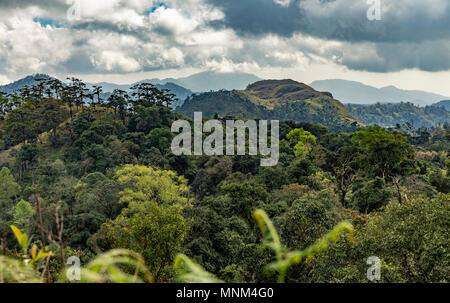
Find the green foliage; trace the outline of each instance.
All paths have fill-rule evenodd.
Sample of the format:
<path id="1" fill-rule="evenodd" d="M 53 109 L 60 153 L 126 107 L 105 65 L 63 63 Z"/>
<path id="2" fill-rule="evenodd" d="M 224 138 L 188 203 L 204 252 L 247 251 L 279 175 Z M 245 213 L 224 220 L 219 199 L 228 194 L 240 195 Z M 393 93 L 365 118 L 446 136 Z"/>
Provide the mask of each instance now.
<path id="1" fill-rule="evenodd" d="M 0 283 L 41 283 L 42 281 L 41 277 L 38 274 L 31 266 L 28 266 L 21 261 L 3 256 L 0 255 Z"/>
<path id="2" fill-rule="evenodd" d="M 2 253 L 10 257 L 1 259 L 4 281 L 28 281 L 23 277 L 46 282 L 64 281 L 65 260 L 70 256 L 79 256 L 84 264 L 94 263 L 83 277 L 83 282 L 150 282 L 149 275 L 157 282 L 177 281 L 176 270 L 188 281 L 215 279 L 230 282 L 272 282 L 281 272 L 286 282 L 366 282 L 367 259 L 371 254 L 382 258 L 382 281 L 445 281 L 448 253 L 444 235 L 448 216 L 448 197 L 437 193 L 448 193 L 449 125 L 430 129 L 415 129 L 407 125 L 386 130 L 376 127 L 361 128 L 355 133 L 335 133 L 320 125 L 293 121 L 280 121 L 280 161 L 276 167 L 261 168 L 259 156 L 174 156 L 169 149 L 173 135 L 170 128 L 173 121 L 186 118 L 170 111 L 170 96 L 148 84 L 137 85 L 130 95 L 118 91 L 106 107 L 100 103 L 107 98 L 97 87 L 90 93 L 80 79 L 72 78 L 69 85 L 55 81 L 43 82 L 10 96 L 0 96 L 0 221 Z M 330 126 L 332 130 L 356 130 L 360 125 L 328 94 L 316 92 L 304 85 L 290 81 L 265 81 L 251 86 L 245 91 L 208 93 L 191 97 L 182 110 L 206 109 L 205 115 L 224 121 L 231 118 L 217 115 L 223 113 L 216 98 L 220 96 L 220 105 L 228 101 L 227 113 L 242 117 L 280 118 L 318 122 Z M 279 233 L 264 240 L 273 249 L 261 249 L 261 235 L 252 217 L 254 209 L 261 209 L 270 217 Z M 335 244 L 330 231 L 340 222 L 352 219 L 355 227 L 355 245 L 339 239 Z M 47 246 L 59 257 L 42 259 L 26 268 L 23 261 L 32 259 L 33 241 Z M 10 229 L 12 223 L 27 233 L 26 253 L 17 244 Z M 191 256 L 192 262 L 186 257 L 176 258 L 177 270 L 170 265 L 178 253 Z M 27 272 L 20 277 L 7 272 L 6 267 Z M 115 248 L 120 250 L 105 256 L 100 253 Z M 394 192 L 401 204 L 392 199 Z M 93 262 L 98 253 L 101 261 Z M 326 246 L 328 251 L 315 251 Z M 89 99 L 91 106 L 83 104 Z"/>
<path id="3" fill-rule="evenodd" d="M 139 202 L 154 201 L 160 204 L 168 205 L 177 204 L 184 206 L 189 205 L 190 201 L 188 197 L 189 189 L 187 185 L 187 180 L 183 177 L 178 176 L 174 171 L 165 171 L 143 166 L 127 165 L 117 171 L 116 175 L 117 181 L 123 189 L 120 193 L 120 203 L 126 203 L 130 204 Z"/>
<path id="4" fill-rule="evenodd" d="M 411 174 L 415 168 L 413 148 L 406 142 L 406 137 L 399 135 L 395 135 L 379 127 L 368 127 L 367 129 L 361 130 L 353 134 L 352 138 L 352 142 L 360 147 L 364 152 L 363 163 L 360 165 L 369 164 L 373 170 L 373 174 L 387 180 L 397 175 L 404 175 Z"/>
<path id="5" fill-rule="evenodd" d="M 430 181 L 431 185 L 435 186 L 438 191 L 446 194 L 450 192 L 450 178 L 448 174 L 449 169 L 447 169 L 447 173 L 444 173 L 444 172 L 437 169 L 430 174 Z"/>
<path id="6" fill-rule="evenodd" d="M 14 218 L 14 214 L 15 198 L 19 195 L 21 188 L 19 184 L 15 182 L 14 178 L 8 168 L 4 167 L 0 171 L 0 232 L 2 248 L 3 253 L 6 253 L 7 247 L 7 236 L 10 230 L 9 226 L 13 224 Z"/>
<path id="7" fill-rule="evenodd" d="M 123 249 L 115 249 L 98 256 L 85 267 L 81 271 L 81 278 L 80 283 L 134 283 L 153 282 L 153 280 L 150 273 L 146 267 L 143 258 L 135 252 Z"/>
<path id="8" fill-rule="evenodd" d="M 177 280 L 181 283 L 221 283 L 224 281 L 219 280 L 213 275 L 205 271 L 201 266 L 197 264 L 186 256 L 182 254 L 176 256 L 174 263 L 174 268 L 179 272 Z"/>
<path id="9" fill-rule="evenodd" d="M 189 229 L 189 224 L 182 215 L 182 209 L 189 204 L 189 199 L 184 196 L 189 191 L 184 179 L 169 171 L 162 171 L 149 167 L 128 165 L 117 172 L 116 177 L 123 190 L 119 193 L 121 197 L 120 202 L 128 204 L 118 217 L 110 222 L 104 223 L 99 234 L 110 248 L 126 248 L 137 252 L 142 255 L 155 280 L 159 282 L 170 280 L 172 275 L 169 265 L 176 253 L 181 250 L 181 245 Z"/>
<path id="10" fill-rule="evenodd" d="M 112 221 L 103 225 L 100 233 L 105 232 L 106 241 L 110 244 L 112 248 L 126 248 L 137 252 L 142 255 L 145 261 L 156 281 L 160 282 L 170 280 L 172 273 L 169 267 L 176 253 L 180 251 L 182 242 L 188 231 L 189 226 L 181 214 L 181 209 L 180 205 L 164 206 L 157 205 L 155 202 L 143 202 L 139 205 L 133 204 L 133 206 L 124 209 L 119 217 Z"/>
<path id="11" fill-rule="evenodd" d="M 356 181 L 353 185 L 353 192 L 351 200 L 353 207 L 361 212 L 366 214 L 385 206 L 389 203 L 392 196 L 392 191 L 387 188 L 385 182 L 382 178 L 378 177 L 374 179 L 369 181 L 361 180 Z"/>
<path id="12" fill-rule="evenodd" d="M 301 158 L 307 156 L 309 157 L 313 147 L 317 142 L 317 138 L 309 132 L 301 128 L 299 129 L 295 129 L 290 132 L 287 136 L 287 138 L 291 143 L 294 147 L 294 152 L 297 158 Z"/>
<path id="13" fill-rule="evenodd" d="M 449 247 L 448 230 L 450 226 L 448 221 L 450 201 L 450 196 L 441 194 L 434 198 L 415 197 L 401 204 L 393 202 L 387 206 L 383 212 L 377 212 L 370 214 L 368 218 L 364 220 L 357 219 L 355 235 L 355 244 L 351 246 L 341 241 L 331 246 L 328 252 L 317 257 L 312 263 L 310 268 L 316 275 L 314 281 L 321 282 L 327 281 L 336 282 L 367 282 L 366 274 L 367 266 L 364 261 L 371 256 L 377 256 L 382 260 L 381 281 L 386 283 L 395 282 L 426 283 L 447 281 L 449 272 Z"/>
<path id="14" fill-rule="evenodd" d="M 15 207 L 14 218 L 14 224 L 22 228 L 23 228 L 28 225 L 32 217 L 34 216 L 35 212 L 29 202 L 28 202 L 24 200 L 20 200 Z"/>
<path id="15" fill-rule="evenodd" d="M 428 127 L 435 127 L 450 120 L 450 111 L 443 110 L 437 106 L 429 106 L 423 107 L 410 103 L 403 103 L 387 104 L 381 103 L 370 105 L 347 105 L 347 108 L 351 114 L 362 122 L 367 125 L 378 125 L 384 127 L 394 127 L 397 125 L 410 124 L 412 123 L 415 128 Z"/>
<path id="16" fill-rule="evenodd" d="M 328 245 L 339 240 L 340 235 L 344 233 L 349 233 L 350 237 L 353 233 L 354 229 L 350 223 L 346 222 L 342 222 L 326 235 L 319 240 L 313 245 L 302 251 L 288 251 L 288 249 L 282 245 L 277 232 L 272 222 L 264 211 L 260 210 L 255 210 L 254 216 L 263 236 L 263 246 L 268 248 L 275 253 L 276 261 L 266 266 L 267 271 L 275 271 L 279 273 L 278 282 L 283 283 L 285 280 L 287 270 L 292 266 L 301 262 L 306 259 L 311 259 L 315 255 L 327 249 Z"/>
<path id="17" fill-rule="evenodd" d="M 31 243 L 31 239 L 29 238 L 27 234 L 21 232 L 21 230 L 16 227 L 12 225 L 11 228 L 19 244 L 22 249 L 22 258 L 24 263 L 32 265 L 36 264 L 39 260 L 53 256 L 53 252 L 47 252 L 48 248 L 46 246 L 38 251 L 37 245 L 33 244 L 30 250 L 30 255 L 28 255 L 28 249 Z"/>

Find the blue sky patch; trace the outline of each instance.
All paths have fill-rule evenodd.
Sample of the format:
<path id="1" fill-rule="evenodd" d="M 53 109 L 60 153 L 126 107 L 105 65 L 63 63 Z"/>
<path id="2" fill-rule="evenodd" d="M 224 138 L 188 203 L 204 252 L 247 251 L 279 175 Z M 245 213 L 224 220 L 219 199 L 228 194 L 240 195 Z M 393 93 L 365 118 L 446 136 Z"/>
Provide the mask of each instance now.
<path id="1" fill-rule="evenodd" d="M 145 12 L 146 15 L 150 15 L 150 14 L 155 12 L 158 8 L 162 7 L 167 8 L 167 6 L 163 3 L 158 3 L 160 4 L 156 4 L 150 9 Z"/>
<path id="2" fill-rule="evenodd" d="M 36 22 L 40 23 L 42 27 L 46 27 L 48 25 L 55 28 L 63 28 L 64 26 L 65 25 L 61 22 L 57 20 L 52 19 L 35 17 L 34 19 L 33 17 L 33 21 Z"/>

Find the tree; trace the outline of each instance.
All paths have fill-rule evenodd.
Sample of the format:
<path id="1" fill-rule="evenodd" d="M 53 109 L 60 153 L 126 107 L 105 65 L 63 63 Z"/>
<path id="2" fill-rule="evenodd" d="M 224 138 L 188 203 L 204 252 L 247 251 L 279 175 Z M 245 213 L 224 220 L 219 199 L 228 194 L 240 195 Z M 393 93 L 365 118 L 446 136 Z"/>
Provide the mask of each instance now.
<path id="1" fill-rule="evenodd" d="M 24 144 L 17 152 L 17 156 L 16 166 L 19 170 L 19 179 L 21 180 L 26 172 L 31 171 L 32 177 L 32 182 L 34 185 L 34 178 L 35 176 L 34 171 L 36 167 L 39 150 L 37 144 Z"/>
<path id="2" fill-rule="evenodd" d="M 103 88 L 100 86 L 93 86 L 93 96 L 97 96 L 97 103 L 94 103 L 94 107 L 95 109 L 95 105 L 102 105 L 103 103 L 103 99 L 102 101 L 101 95 L 103 92 Z"/>
<path id="3" fill-rule="evenodd" d="M 72 85 L 73 86 L 68 86 L 63 88 L 62 90 L 61 97 L 62 101 L 69 107 L 70 117 L 73 118 L 73 107 L 75 103 L 75 101 L 77 97 L 76 87 Z"/>
<path id="4" fill-rule="evenodd" d="M 6 115 L 9 110 L 9 106 L 10 102 L 9 98 L 6 95 L 6 94 L 0 91 L 0 120 L 3 120 L 5 115 Z"/>
<path id="5" fill-rule="evenodd" d="M 78 109 L 78 107 L 84 108 L 83 107 L 84 103 L 84 99 L 89 96 L 88 95 L 89 89 L 86 88 L 86 84 L 79 79 L 74 77 L 71 77 L 66 79 L 71 81 L 70 89 L 71 87 L 71 94 L 73 98 L 74 96 L 74 102 Z"/>
<path id="6" fill-rule="evenodd" d="M 360 180 L 356 181 L 353 185 L 353 195 L 351 201 L 352 206 L 362 213 L 366 214 L 378 209 L 388 204 L 392 195 L 391 191 L 386 187 L 384 179 L 377 177 L 375 179 L 368 181 L 364 180 Z"/>
<path id="7" fill-rule="evenodd" d="M 295 155 L 299 158 L 305 157 L 309 157 L 311 153 L 313 146 L 317 143 L 317 138 L 309 132 L 304 130 L 303 127 L 299 129 L 294 129 L 287 135 L 287 139 L 290 140 L 291 144 L 294 145 L 294 151 Z"/>
<path id="8" fill-rule="evenodd" d="M 234 210 L 233 213 L 240 214 L 244 218 L 251 222 L 252 214 L 259 202 L 260 203 L 265 203 L 268 198 L 268 194 L 264 185 L 257 184 L 256 182 L 248 181 L 237 183 L 233 182 L 228 184 L 223 185 L 220 189 L 223 194 L 231 198 L 230 210 Z"/>
<path id="9" fill-rule="evenodd" d="M 329 160 L 332 164 L 334 177 L 335 177 L 336 191 L 341 194 L 341 203 L 345 208 L 347 205 L 346 198 L 347 194 L 350 190 L 354 180 L 356 176 L 355 162 L 357 158 L 358 154 L 358 150 L 352 146 L 344 146 L 337 151 Z"/>
<path id="10" fill-rule="evenodd" d="M 150 167 L 135 165 L 125 165 L 123 168 L 117 171 L 116 176 L 118 183 L 123 189 L 120 193 L 120 203 L 135 203 L 147 201 L 154 201 L 159 204 L 166 205 L 179 204 L 185 206 L 190 204 L 189 193 L 189 188 L 187 185 L 187 180 L 183 177 L 178 176 L 175 172 L 161 170 Z"/>
<path id="11" fill-rule="evenodd" d="M 116 181 L 110 179 L 101 173 L 100 172 L 96 172 L 83 177 L 75 187 L 77 204 L 74 211 L 78 213 L 83 213 L 96 212 L 102 215 L 105 219 L 114 219 L 119 213 L 121 209 L 120 205 L 118 202 L 118 185 Z"/>
<path id="12" fill-rule="evenodd" d="M 35 110 L 33 119 L 34 121 L 34 131 L 37 137 L 44 132 L 51 131 L 50 140 L 54 144 L 57 135 L 56 131 L 58 126 L 66 120 L 66 115 L 61 105 L 61 101 L 53 99 L 48 99 L 38 103 Z"/>
<path id="13" fill-rule="evenodd" d="M 156 105 L 157 101 L 157 94 L 159 91 L 153 84 L 149 83 L 140 83 L 131 87 L 132 92 L 132 96 L 136 99 L 133 102 L 134 107 L 138 106 L 149 107 Z"/>
<path id="14" fill-rule="evenodd" d="M 13 218 L 14 225 L 18 226 L 19 228 L 27 230 L 25 229 L 30 226 L 29 222 L 30 223 L 31 219 L 35 213 L 35 212 L 29 202 L 28 202 L 24 200 L 20 200 L 15 207 L 14 216 L 14 220 Z"/>
<path id="15" fill-rule="evenodd" d="M 10 111 L 7 116 L 6 120 L 4 124 L 5 138 L 8 143 L 7 147 L 17 145 L 15 144 L 23 143 L 27 141 L 36 139 L 36 134 L 34 130 L 33 119 L 33 111 L 35 110 L 35 106 L 31 101 L 27 101 L 19 107 L 18 107 Z"/>
<path id="16" fill-rule="evenodd" d="M 361 166 L 368 166 L 370 175 L 374 177 L 378 176 L 383 178 L 387 182 L 391 181 L 396 187 L 399 202 L 402 203 L 402 197 L 400 183 L 403 177 L 412 174 L 416 168 L 415 163 L 414 150 L 406 141 L 405 137 L 401 135 L 395 135 L 377 126 L 366 128 L 355 133 L 352 137 L 352 142 L 363 150 L 363 154 Z"/>
<path id="17" fill-rule="evenodd" d="M 124 209 L 119 217 L 109 223 L 105 223 L 102 228 L 105 230 L 106 238 L 111 244 L 112 248 L 126 248 L 140 253 L 143 257 L 152 274 L 156 281 L 160 282 L 170 280 L 172 276 L 172 269 L 170 265 L 174 257 L 181 249 L 181 245 L 189 229 L 188 224 L 182 215 L 182 209 L 180 205 L 175 205 L 167 206 L 159 205 L 154 201 L 148 201 L 138 204 L 134 204 L 129 207 Z"/>
<path id="18" fill-rule="evenodd" d="M 119 114 L 122 120 L 126 119 L 125 118 L 126 111 L 128 107 L 128 101 L 129 97 L 127 93 L 123 90 L 115 89 L 108 99 L 107 102 L 107 106 L 114 109 L 114 114 L 120 113 Z"/>
<path id="19" fill-rule="evenodd" d="M 8 168 L 3 167 L 0 172 L 0 228 L 1 244 L 3 253 L 6 254 L 7 250 L 7 236 L 10 230 L 10 226 L 14 220 L 14 214 L 15 198 L 19 195 L 21 188 L 15 181 L 13 176 Z"/>
<path id="20" fill-rule="evenodd" d="M 121 203 L 128 205 L 117 218 L 104 224 L 97 237 L 102 238 L 111 248 L 128 248 L 142 254 L 156 281 L 166 281 L 170 279 L 172 270 L 169 266 L 177 252 L 181 251 L 181 245 L 189 229 L 189 223 L 182 215 L 183 208 L 187 206 L 189 202 L 187 196 L 188 188 L 184 179 L 177 176 L 174 172 L 157 170 L 150 167 L 127 165 L 116 173 L 117 181 L 123 189 L 119 194 Z"/>

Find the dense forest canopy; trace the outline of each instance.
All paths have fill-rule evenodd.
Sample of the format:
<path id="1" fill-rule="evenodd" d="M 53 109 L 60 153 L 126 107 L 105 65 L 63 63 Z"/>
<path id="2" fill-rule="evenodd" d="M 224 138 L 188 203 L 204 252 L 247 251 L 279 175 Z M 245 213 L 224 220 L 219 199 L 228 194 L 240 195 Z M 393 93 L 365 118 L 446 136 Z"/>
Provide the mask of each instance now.
<path id="1" fill-rule="evenodd" d="M 169 110 L 175 96 L 148 83 L 141 83 L 131 88 L 131 93 L 117 89 L 106 101 L 100 97 L 100 87 L 91 92 L 80 79 L 71 78 L 69 86 L 55 80 L 45 80 L 11 95 L 0 94 L 0 237 L 1 241 L 0 274 L 2 281 L 65 281 L 64 266 L 71 256 L 79 257 L 84 267 L 82 276 L 91 282 L 128 281 L 169 282 L 178 281 L 273 282 L 367 282 L 367 257 L 376 256 L 382 260 L 382 282 L 447 282 L 449 275 L 449 217 L 450 187 L 449 166 L 450 129 L 448 125 L 417 129 L 402 125 L 389 129 L 355 126 L 354 132 L 331 132 L 325 126 L 296 121 L 280 122 L 280 161 L 276 167 L 260 167 L 260 156 L 174 156 L 169 148 L 173 136 L 171 126 L 174 121 L 184 117 Z M 97 264 L 110 264 L 109 273 L 100 272 Z M 112 262 L 118 259 L 126 262 L 126 266 L 114 267 Z"/>
<path id="2" fill-rule="evenodd" d="M 350 113 L 365 124 L 368 125 L 378 125 L 384 127 L 394 127 L 398 125 L 407 125 L 411 127 L 418 128 L 424 127 L 427 128 L 436 127 L 450 122 L 450 112 L 445 107 L 445 103 L 436 103 L 436 105 L 422 107 L 409 103 L 403 103 L 384 104 L 380 103 L 372 105 L 358 105 L 350 104 L 346 106 Z"/>

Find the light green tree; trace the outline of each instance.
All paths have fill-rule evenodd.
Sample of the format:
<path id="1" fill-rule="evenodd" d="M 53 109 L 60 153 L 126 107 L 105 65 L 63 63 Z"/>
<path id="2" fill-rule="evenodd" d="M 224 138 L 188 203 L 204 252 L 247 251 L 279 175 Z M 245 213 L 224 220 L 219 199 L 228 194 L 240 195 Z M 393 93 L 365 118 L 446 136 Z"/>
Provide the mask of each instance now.
<path id="1" fill-rule="evenodd" d="M 29 224 L 31 219 L 35 212 L 29 202 L 26 201 L 22 199 L 23 200 L 19 201 L 15 207 L 14 216 L 14 224 L 19 227 L 23 229 L 27 229 L 24 227 L 29 226 Z"/>
<path id="2" fill-rule="evenodd" d="M 190 224 L 182 215 L 183 208 L 189 205 L 188 193 L 189 189 L 186 184 L 186 180 L 171 171 L 163 171 L 149 167 L 128 165 L 117 172 L 117 179 L 123 190 L 119 193 L 120 197 L 120 202 L 128 204 L 117 218 L 104 224 L 98 235 L 112 248 L 122 248 L 132 250 L 142 255 L 155 281 L 168 281 L 173 277 L 174 271 L 170 265 L 176 253 L 180 252 L 182 243 L 188 232 Z"/>
<path id="3" fill-rule="evenodd" d="M 287 136 L 287 138 L 291 143 L 294 147 L 294 151 L 295 155 L 299 158 L 309 157 L 311 153 L 313 146 L 317 143 L 317 138 L 309 132 L 301 128 L 299 129 L 295 129 L 290 132 Z"/>

